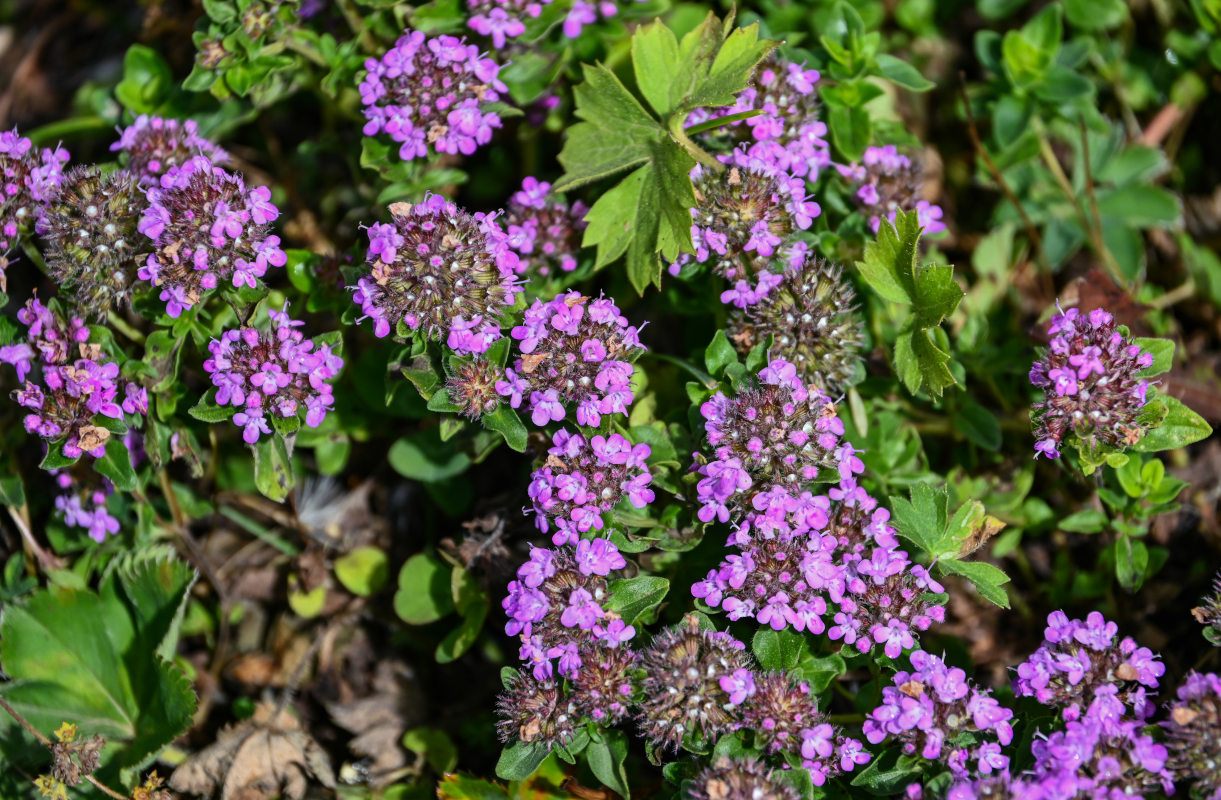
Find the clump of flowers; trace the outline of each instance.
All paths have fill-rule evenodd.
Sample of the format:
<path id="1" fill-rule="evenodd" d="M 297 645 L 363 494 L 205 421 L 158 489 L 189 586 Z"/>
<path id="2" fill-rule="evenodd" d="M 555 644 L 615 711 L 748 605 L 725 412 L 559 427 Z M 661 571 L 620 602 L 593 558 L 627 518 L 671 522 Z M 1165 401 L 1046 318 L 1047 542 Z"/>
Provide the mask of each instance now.
<path id="1" fill-rule="evenodd" d="M 510 583 L 502 605 L 509 619 L 504 631 L 509 635 L 521 637 L 520 655 L 539 680 L 547 679 L 556 671 L 564 677 L 574 678 L 587 658 L 599 659 L 600 647 L 615 649 L 635 636 L 635 628 L 602 607 L 607 596 L 607 576 L 627 565 L 614 544 L 605 539 L 583 540 L 574 547 L 560 547 L 556 549 L 534 548 L 528 561 L 518 569 L 517 579 Z"/>
<path id="2" fill-rule="evenodd" d="M 500 718 L 497 724 L 498 733 L 502 742 L 521 741 L 525 743 L 541 742 L 549 749 L 567 744 L 573 737 L 581 716 L 563 688 L 549 677 L 541 679 L 525 673 L 517 673 L 508 678 L 506 690 L 498 698 L 497 711 Z"/>
<path id="3" fill-rule="evenodd" d="M 490 37 L 495 48 L 500 49 L 505 47 L 507 40 L 522 35 L 526 29 L 524 20 L 538 18 L 544 5 L 548 5 L 554 0 L 467 0 L 467 5 L 471 15 L 467 21 L 469 27 L 481 35 Z"/>
<path id="4" fill-rule="evenodd" d="M 1014 712 L 999 705 L 986 689 L 982 691 L 967 679 L 964 670 L 949 667 L 937 656 L 918 650 L 910 655 L 913 671 L 898 671 L 894 677 L 894 685 L 882 688 L 882 704 L 871 712 L 864 724 L 863 733 L 872 744 L 878 744 L 891 735 L 901 740 L 906 753 L 920 752 L 921 757 L 945 762 L 954 774 L 962 776 L 970 772 L 985 774 L 1008 767 L 1009 758 L 1001 754 L 1001 746 L 1008 745 L 1014 737 L 1010 722 Z"/>
<path id="5" fill-rule="evenodd" d="M 480 56 L 479 48 L 453 36 L 426 37 L 421 31 L 408 31 L 398 39 L 394 47 L 379 59 L 370 58 L 365 63 L 367 74 L 359 87 L 367 123 L 363 131 L 367 137 L 385 133 L 400 144 L 399 157 L 407 161 L 428 156 L 430 148 L 436 152 L 469 155 L 491 140 L 493 130 L 502 126 L 498 114 L 489 108 L 508 90 L 498 78 L 500 67 L 491 59 Z"/>
<path id="6" fill-rule="evenodd" d="M 124 409 L 119 400 L 119 366 L 113 362 L 103 361 L 100 346 L 88 342 L 89 330 L 80 318 L 66 318 L 32 297 L 16 316 L 27 328 L 27 342 L 0 347 L 0 361 L 13 365 L 23 386 L 12 393 L 16 402 L 29 411 L 24 420 L 26 430 L 58 446 L 64 458 L 75 459 L 86 453 L 95 457 L 103 456 L 112 432 L 100 417 L 122 422 Z M 26 380 L 37 357 L 41 371 L 41 383 Z"/>
<path id="7" fill-rule="evenodd" d="M 700 630 L 696 619 L 688 616 L 687 621 L 659 632 L 641 654 L 640 665 L 644 673 L 637 713 L 642 735 L 656 748 L 677 751 L 687 735 L 710 742 L 735 729 L 741 722 L 740 706 L 752 690 L 751 658 L 744 645 L 726 632 Z"/>
<path id="8" fill-rule="evenodd" d="M 484 415 L 493 413 L 500 404 L 501 398 L 495 387 L 497 382 L 503 379 L 503 368 L 482 356 L 475 356 L 468 359 L 455 360 L 445 384 L 450 401 L 459 407 L 459 413 L 475 421 Z"/>
<path id="9" fill-rule="evenodd" d="M 508 234 L 510 247 L 519 254 L 519 273 L 546 276 L 575 270 L 578 264 L 576 255 L 580 248 L 582 233 L 586 227 L 584 217 L 589 209 L 581 201 L 573 201 L 570 205 L 562 196 L 550 192 L 551 184 L 528 176 L 523 182 L 521 189 L 513 194 L 506 209 L 503 223 Z"/>
<path id="10" fill-rule="evenodd" d="M 444 339 L 450 348 L 461 353 L 483 353 L 501 336 L 497 318 L 521 290 L 516 281 L 517 255 L 509 248 L 506 235 L 489 216 L 480 213 L 470 214 L 440 195 L 429 195 L 419 204 L 399 203 L 391 205 L 392 222 L 371 225 L 368 230 L 370 274 L 359 279 L 353 296 L 365 316 L 373 319 L 375 335 L 385 338 L 400 322 L 412 331 L 421 330 L 429 339 Z"/>
<path id="11" fill-rule="evenodd" d="M 785 240 L 793 231 L 808 229 L 820 212 L 818 205 L 806 197 L 804 180 L 747 157 L 740 150 L 727 157 L 730 166 L 720 173 L 698 165 L 692 172 L 697 203 L 691 210 L 693 220 L 692 234 L 696 254 L 683 256 L 670 267 L 671 274 L 677 274 L 688 261 L 710 262 L 715 270 L 729 280 L 739 280 L 759 271 L 766 261 L 777 254 Z"/>
<path id="12" fill-rule="evenodd" d="M 730 540 L 739 549 L 692 587 L 692 593 L 710 606 L 722 608 L 731 620 L 753 617 L 758 623 L 780 630 L 790 626 L 799 631 L 826 632 L 830 638 L 865 652 L 879 644 L 891 658 L 914 646 L 919 632 L 944 619 L 944 606 L 933 596 L 944 590 L 921 565 L 913 564 L 900 548 L 887 510 L 857 485 L 851 474 L 863 468 L 848 444 L 839 453 L 846 475 L 827 495 L 791 494 L 779 488 L 758 495 Z"/>
<path id="13" fill-rule="evenodd" d="M 818 102 L 815 86 L 820 78 L 819 72 L 773 54 L 760 64 L 750 85 L 738 94 L 734 106 L 714 109 L 700 109 L 692 113 L 686 123 L 688 127 L 706 121 L 754 111 L 762 113 L 701 134 L 702 140 L 714 145 L 728 137 L 734 142 L 745 142 L 745 151 L 750 157 L 796 177 L 813 181 L 817 179 L 819 170 L 831 164 L 830 146 L 826 139 L 827 126 L 818 119 Z"/>
<path id="14" fill-rule="evenodd" d="M 304 324 L 289 317 L 286 304 L 282 311 L 268 310 L 271 325 L 265 329 L 246 327 L 224 331 L 220 338 L 211 340 L 208 346 L 211 357 L 204 362 L 204 370 L 210 374 L 215 391 L 214 399 L 217 405 L 239 408 L 232 421 L 243 429 L 243 440 L 253 445 L 262 435 L 272 433 L 268 418 L 295 419 L 303 415 L 306 426 L 318 427 L 334 403 L 330 382 L 343 366 L 343 360 L 328 344 L 317 345 L 296 328 Z"/>
<path id="15" fill-rule="evenodd" d="M 1018 666 L 1014 690 L 1017 695 L 1035 697 L 1040 703 L 1081 708 L 1087 706 L 1101 690 L 1118 690 L 1118 696 L 1139 718 L 1147 717 L 1153 710 L 1152 703 L 1146 699 L 1146 689 L 1156 689 L 1166 667 L 1150 649 L 1138 646 L 1131 637 L 1117 638 L 1118 625 L 1106 620 L 1100 612 L 1091 612 L 1085 621 L 1071 620 L 1060 610 L 1049 615 L 1043 643 L 1027 660 Z"/>
<path id="16" fill-rule="evenodd" d="M 1192 796 L 1212 800 L 1221 797 L 1221 739 L 1217 736 L 1221 728 L 1221 679 L 1215 673 L 1199 673 L 1192 670 L 1177 691 L 1177 700 L 1171 705 L 1169 720 L 1163 724 L 1167 734 L 1168 767 L 1177 780 L 1187 781 L 1193 784 Z"/>
<path id="17" fill-rule="evenodd" d="M 818 710 L 816 697 L 812 695 L 808 684 L 787 673 L 770 672 L 754 676 L 747 699 L 741 705 L 742 727 L 753 732 L 756 743 L 769 755 L 786 752 L 800 758 L 803 767 L 809 771 L 814 785 L 822 786 L 828 778 L 852 770 L 858 765 L 868 763 L 871 757 L 858 740 L 841 735 Z"/>
<path id="18" fill-rule="evenodd" d="M 699 773 L 687 788 L 686 800 L 797 800 L 801 796 L 792 785 L 779 778 L 776 773 L 759 760 L 751 758 L 733 759 L 722 757 Z"/>
<path id="19" fill-rule="evenodd" d="M 497 390 L 515 409 L 527 402 L 533 423 L 539 426 L 564 420 L 569 405 L 575 405 L 578 424 L 597 427 L 603 415 L 626 413 L 634 398 L 630 383 L 634 369 L 631 362 L 645 349 L 639 340 L 638 329 L 630 325 L 612 300 L 603 297 L 592 301 L 573 290 L 548 301 L 537 300 L 524 313 L 523 323 L 513 328 L 511 334 L 521 355 L 506 372 L 505 380 L 497 384 Z"/>
<path id="20" fill-rule="evenodd" d="M 806 256 L 804 243 L 798 242 L 793 245 L 803 256 L 788 262 L 775 285 L 753 297 L 754 303 L 741 302 L 730 314 L 726 332 L 738 351 L 745 355 L 758 343 L 773 336 L 772 354 L 793 364 L 803 382 L 816 385 L 831 395 L 847 389 L 861 371 L 860 349 L 864 340 L 864 325 L 853 304 L 854 293 L 850 284 L 842 278 L 840 268 L 822 259 Z M 734 301 L 750 290 L 744 286 L 732 293 Z"/>
<path id="21" fill-rule="evenodd" d="M 715 518 L 726 523 L 730 518 L 730 504 L 747 507 L 755 497 L 776 488 L 793 491 L 817 478 L 820 467 L 833 465 L 835 452 L 844 429 L 833 404 L 817 388 L 807 389 L 798 377 L 796 367 L 783 359 L 773 359 L 758 375 L 758 384 L 741 390 L 731 399 L 720 391 L 701 406 L 709 444 L 713 449 L 714 459 L 698 468 L 703 477 L 697 485 L 700 520 L 708 522 Z"/>
<path id="22" fill-rule="evenodd" d="M 1221 574 L 1214 578 L 1213 593 L 1202 599 L 1202 605 L 1193 609 L 1191 613 L 1197 622 L 1204 626 L 1204 637 L 1215 646 L 1221 646 Z"/>
<path id="23" fill-rule="evenodd" d="M 114 491 L 113 485 L 106 478 L 101 478 L 94 484 L 79 482 L 68 472 L 61 472 L 55 476 L 62 493 L 56 497 L 54 503 L 56 510 L 62 514 L 65 524 L 69 527 L 83 528 L 93 540 L 100 543 L 104 541 L 107 535 L 118 534 L 120 527 L 119 521 L 107 509 L 107 499 Z"/>
<path id="24" fill-rule="evenodd" d="M 70 155 L 61 147 L 36 149 L 30 139 L 20 136 L 17 128 L 8 131 L 0 132 L 0 176 L 3 180 L 3 194 L 0 198 L 0 255 L 6 254 L 16 246 L 22 233 L 31 229 L 41 213 L 41 209 L 63 181 L 63 168 Z"/>
<path id="25" fill-rule="evenodd" d="M 548 532 L 554 525 L 553 544 L 575 544 L 582 533 L 603 528 L 602 513 L 611 510 L 625 496 L 635 508 L 645 508 L 655 497 L 649 486 L 652 477 L 646 463 L 651 451 L 647 444 L 633 444 L 618 433 L 595 435 L 589 438 L 562 429 L 554 433 L 545 463 L 533 473 L 528 492 L 536 514 L 536 524 L 541 531 Z"/>
<path id="26" fill-rule="evenodd" d="M 123 303 L 130 303 L 132 290 L 136 283 L 139 249 L 148 245 L 136 229 L 144 206 L 144 193 L 133 174 L 122 170 L 105 174 L 97 166 L 71 168 L 46 205 L 37 226 L 39 233 L 46 242 L 45 261 L 61 290 L 84 315 L 95 318 L 102 317 L 112 308 Z"/>
<path id="27" fill-rule="evenodd" d="M 1049 333 L 1052 338 L 1044 358 L 1033 365 L 1029 375 L 1031 383 L 1045 390 L 1045 400 L 1032 405 L 1032 416 L 1036 441 L 1035 452 L 1054 459 L 1059 457 L 1061 447 L 1066 438 L 1073 442 L 1084 452 L 1096 453 L 1102 448 L 1122 449 L 1139 441 L 1144 432 L 1140 419 L 1140 411 L 1146 404 L 1150 382 L 1136 377 L 1140 371 L 1152 365 L 1154 358 L 1117 330 L 1112 315 L 1100 308 L 1083 315 L 1078 309 L 1072 308 L 1052 318 Z"/>
<path id="28" fill-rule="evenodd" d="M 119 140 L 111 145 L 110 150 L 125 158 L 125 168 L 145 187 L 159 187 L 161 176 L 170 173 L 186 164 L 197 156 L 204 156 L 214 164 L 224 164 L 228 159 L 228 153 L 200 134 L 195 120 L 180 120 L 143 114 L 121 131 Z"/>
<path id="29" fill-rule="evenodd" d="M 634 674 L 639 660 L 638 654 L 626 646 L 610 647 L 603 643 L 597 643 L 586 649 L 583 655 L 583 666 L 570 680 L 570 693 L 575 707 L 582 717 L 586 717 L 599 724 L 610 726 L 623 721 L 630 713 L 635 690 Z"/>
<path id="30" fill-rule="evenodd" d="M 916 211 L 919 223 L 927 234 L 937 234 L 947 229 L 941 220 L 943 213 L 941 208 L 921 198 L 922 178 L 920 165 L 898 151 L 894 145 L 867 147 L 862 158 L 863 163 L 837 167 L 841 175 L 859 186 L 854 197 L 860 209 L 869 219 L 871 228 L 876 234 L 883 219 L 893 223 L 898 213 Z"/>
<path id="31" fill-rule="evenodd" d="M 280 215 L 266 187 L 247 188 L 242 178 L 217 166 L 204 156 L 196 156 L 175 170 L 162 176 L 160 187 L 147 190 L 148 203 L 137 228 L 152 241 L 154 249 L 137 275 L 160 289 L 160 299 L 166 302 L 166 313 L 175 318 L 199 303 L 205 293 L 225 283 L 254 288 L 269 266 L 283 267 L 287 261 L 278 236 L 268 234 L 269 224 Z"/>

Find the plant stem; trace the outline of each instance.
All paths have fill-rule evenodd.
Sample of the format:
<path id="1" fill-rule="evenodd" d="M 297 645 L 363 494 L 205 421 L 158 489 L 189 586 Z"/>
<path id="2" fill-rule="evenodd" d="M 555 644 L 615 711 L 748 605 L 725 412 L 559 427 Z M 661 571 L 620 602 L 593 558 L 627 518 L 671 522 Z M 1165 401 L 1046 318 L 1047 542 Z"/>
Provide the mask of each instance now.
<path id="1" fill-rule="evenodd" d="M 168 473 L 165 469 L 160 469 L 158 473 L 159 484 L 170 510 L 173 523 L 178 532 L 185 530 L 186 524 L 186 517 L 178 501 L 176 494 L 173 489 Z"/>
<path id="2" fill-rule="evenodd" d="M 21 512 L 11 506 L 8 507 L 8 512 L 21 534 L 24 540 L 44 570 L 57 569 L 64 567 L 64 561 L 49 553 L 40 546 L 34 537 L 25 516 L 26 506 L 22 505 Z"/>
<path id="3" fill-rule="evenodd" d="M 674 364 L 686 371 L 696 378 L 701 384 L 710 389 L 716 387 L 719 383 L 709 374 L 699 369 L 690 363 L 677 357 L 662 353 L 649 353 L 647 357 Z"/>
<path id="4" fill-rule="evenodd" d="M 124 335 L 133 342 L 139 344 L 145 343 L 146 339 L 145 335 L 137 329 L 133 327 L 112 310 L 107 312 L 107 320 L 110 325 Z"/>
<path id="5" fill-rule="evenodd" d="M 694 160 L 718 173 L 723 172 L 728 168 L 722 163 L 690 139 L 687 133 L 682 126 L 683 119 L 676 113 L 670 119 L 668 127 L 671 135 L 677 143 L 681 145 Z"/>

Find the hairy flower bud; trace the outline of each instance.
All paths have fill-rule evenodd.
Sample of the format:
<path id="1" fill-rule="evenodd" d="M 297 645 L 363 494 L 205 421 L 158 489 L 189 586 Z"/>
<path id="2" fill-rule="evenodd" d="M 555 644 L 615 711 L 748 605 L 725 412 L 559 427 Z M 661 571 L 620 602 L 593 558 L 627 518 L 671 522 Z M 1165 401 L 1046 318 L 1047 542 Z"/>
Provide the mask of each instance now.
<path id="1" fill-rule="evenodd" d="M 1073 439 L 1085 451 L 1094 452 L 1101 446 L 1122 449 L 1139 441 L 1144 433 L 1139 417 L 1141 409 L 1146 405 L 1149 382 L 1136 376 L 1140 371 L 1152 365 L 1153 355 L 1144 352 L 1116 329 L 1112 315 L 1100 308 L 1083 315 L 1075 307 L 1052 318 L 1049 330 L 1052 338 L 1044 358 L 1032 366 L 1029 377 L 1032 384 L 1045 390 L 1046 400 L 1033 404 L 1032 417 L 1036 439 L 1035 454 L 1057 459 L 1064 439 Z"/>
<path id="2" fill-rule="evenodd" d="M 808 256 L 788 261 L 774 287 L 756 294 L 754 304 L 733 302 L 737 307 L 730 315 L 726 331 L 737 349 L 744 355 L 769 336 L 773 336 L 772 355 L 787 360 L 795 366 L 802 382 L 817 386 L 830 395 L 836 395 L 858 380 L 862 372 L 860 349 L 864 340 L 864 325 L 853 305 L 854 293 L 850 284 L 842 278 L 840 268 L 821 259 Z M 804 243 L 798 243 L 800 252 L 805 253 Z M 734 301 L 738 292 L 727 292 Z"/>
<path id="3" fill-rule="evenodd" d="M 701 772 L 687 785 L 683 800 L 797 800 L 801 796 L 791 784 L 781 779 L 762 762 L 752 758 L 731 759 L 722 757 Z"/>
<path id="4" fill-rule="evenodd" d="M 374 332 L 379 338 L 389 335 L 401 321 L 411 331 L 422 330 L 428 338 L 446 341 L 450 348 L 463 353 L 483 353 L 501 336 L 497 319 L 521 289 L 516 283 L 517 256 L 508 247 L 507 238 L 491 217 L 478 213 L 472 215 L 439 195 L 427 195 L 421 204 L 395 203 L 390 208 L 394 221 L 368 227 L 370 275 L 359 279 L 353 298 L 367 317 L 374 319 Z"/>
<path id="5" fill-rule="evenodd" d="M 599 724 L 608 726 L 617 724 L 628 716 L 635 691 L 634 672 L 638 664 L 638 655 L 626 646 L 612 648 L 599 644 L 591 647 L 582 655 L 583 665 L 570 680 L 572 704 L 581 717 L 587 717 Z"/>
<path id="6" fill-rule="evenodd" d="M 556 745 L 565 745 L 574 737 L 576 725 L 580 718 L 567 694 L 551 679 L 540 680 L 526 673 L 519 673 L 510 678 L 506 689 L 499 697 L 496 710 L 501 718 L 497 725 L 500 740 L 506 743 L 516 740 L 526 743 L 541 742 L 549 749 Z"/>
<path id="7" fill-rule="evenodd" d="M 637 715 L 642 734 L 656 748 L 678 751 L 687 735 L 710 743 L 738 726 L 741 712 L 731 698 L 732 691 L 722 684 L 722 679 L 731 679 L 738 670 L 750 670 L 752 661 L 743 644 L 727 633 L 700 630 L 695 617 L 689 617 L 685 622 L 659 632 L 641 655 L 641 666 L 644 672 Z"/>
<path id="8" fill-rule="evenodd" d="M 1191 613 L 1197 622 L 1204 626 L 1204 636 L 1213 646 L 1221 647 L 1221 572 L 1214 578 L 1213 593 L 1202 599 L 1202 605 L 1193 609 Z"/>
<path id="9" fill-rule="evenodd" d="M 136 283 L 140 249 L 147 251 L 148 242 L 136 229 L 144 205 L 144 193 L 131 173 L 122 170 L 105 174 L 96 166 L 71 168 L 48 203 L 38 224 L 38 231 L 47 242 L 45 257 L 47 266 L 63 292 L 86 318 L 102 318 L 113 307 L 130 303 L 132 290 Z"/>
<path id="10" fill-rule="evenodd" d="M 223 165 L 229 158 L 225 151 L 199 134 L 197 123 L 193 120 L 181 120 L 151 116 L 143 113 L 130 125 L 121 131 L 119 140 L 111 145 L 110 150 L 118 153 L 125 161 L 125 168 L 145 187 L 159 187 L 161 176 L 172 172 L 187 163 L 195 156 L 202 155 L 214 164 Z"/>
<path id="11" fill-rule="evenodd" d="M 363 127 L 366 137 L 385 132 L 400 144 L 399 156 L 404 160 L 427 157 L 430 148 L 436 152 L 469 155 L 491 140 L 493 130 L 501 126 L 501 119 L 490 107 L 508 90 L 498 78 L 500 68 L 492 59 L 480 57 L 479 48 L 451 35 L 428 39 L 421 31 L 407 31 L 380 60 L 371 58 L 364 63 L 367 73 L 359 87 L 367 124 Z"/>
<path id="12" fill-rule="evenodd" d="M 454 363 L 453 372 L 447 377 L 446 387 L 450 401 L 460 409 L 459 413 L 474 421 L 486 414 L 494 412 L 500 404 L 501 398 L 495 387 L 497 382 L 503 380 L 504 372 L 500 366 L 481 356 L 477 356 Z"/>
<path id="13" fill-rule="evenodd" d="M 160 188 L 148 189 L 148 204 L 138 224 L 139 231 L 153 241 L 154 249 L 137 275 L 160 289 L 160 299 L 166 302 L 166 313 L 175 318 L 198 303 L 206 293 L 225 283 L 253 288 L 269 266 L 285 266 L 287 259 L 278 236 L 268 234 L 269 223 L 279 217 L 266 186 L 248 190 L 242 178 L 216 166 L 204 156 L 196 156 L 179 168 L 162 176 Z"/>

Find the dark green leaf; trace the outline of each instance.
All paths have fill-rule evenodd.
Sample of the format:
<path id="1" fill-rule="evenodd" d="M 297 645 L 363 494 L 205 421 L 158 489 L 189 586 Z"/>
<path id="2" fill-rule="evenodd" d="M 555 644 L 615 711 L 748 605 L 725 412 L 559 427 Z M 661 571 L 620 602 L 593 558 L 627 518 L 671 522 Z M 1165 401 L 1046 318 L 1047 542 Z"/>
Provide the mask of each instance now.
<path id="1" fill-rule="evenodd" d="M 263 495 L 276 502 L 284 502 L 294 485 L 294 476 L 285 438 L 276 432 L 269 436 L 262 436 L 258 442 L 252 446 L 256 486 Z"/>
<path id="2" fill-rule="evenodd" d="M 718 378 L 722 376 L 726 367 L 730 364 L 738 361 L 737 353 L 723 329 L 718 329 L 705 351 L 704 361 L 706 369 L 711 376 Z"/>
<path id="3" fill-rule="evenodd" d="M 95 462 L 95 467 L 100 474 L 111 480 L 117 490 L 124 491 L 132 491 L 137 488 L 135 471 L 132 466 L 130 453 L 123 439 L 113 436 L 107 441 L 104 455 Z"/>
<path id="4" fill-rule="evenodd" d="M 1119 538 L 1116 544 L 1115 562 L 1116 576 L 1122 588 L 1128 591 L 1133 592 L 1140 588 L 1146 575 L 1149 564 L 1149 552 L 1143 541 L 1124 535 Z"/>
<path id="5" fill-rule="evenodd" d="M 397 590 L 393 601 L 396 614 L 408 624 L 419 625 L 434 622 L 455 610 L 451 585 L 451 567 L 434 556 L 421 553 L 411 557 L 400 570 Z"/>
<path id="6" fill-rule="evenodd" d="M 787 629 L 776 631 L 769 628 L 761 628 L 756 633 L 752 642 L 752 651 L 761 667 L 768 671 L 790 671 L 796 668 L 807 648 L 805 640 L 801 634 Z"/>
<path id="7" fill-rule="evenodd" d="M 535 742 L 528 744 L 519 741 L 508 747 L 504 748 L 496 766 L 496 775 L 502 779 L 518 781 L 528 779 L 548 755 L 547 746 L 541 742 Z"/>
<path id="8" fill-rule="evenodd" d="M 591 740 L 585 751 L 591 769 L 597 779 L 605 786 L 627 800 L 631 796 L 625 764 L 628 748 L 627 736 L 622 730 L 610 729 L 602 732 L 601 739 Z"/>
<path id="9" fill-rule="evenodd" d="M 517 412 L 502 402 L 493 413 L 485 415 L 481 418 L 485 428 L 501 434 L 509 447 L 517 452 L 524 452 L 526 448 L 528 432 Z"/>
<path id="10" fill-rule="evenodd" d="M 647 619 L 647 615 L 663 601 L 669 589 L 669 580 L 654 576 L 638 576 L 633 578 L 616 580 L 611 583 L 609 589 L 609 597 L 604 606 L 606 610 L 618 613 L 627 624 L 635 625 L 640 620 Z"/>

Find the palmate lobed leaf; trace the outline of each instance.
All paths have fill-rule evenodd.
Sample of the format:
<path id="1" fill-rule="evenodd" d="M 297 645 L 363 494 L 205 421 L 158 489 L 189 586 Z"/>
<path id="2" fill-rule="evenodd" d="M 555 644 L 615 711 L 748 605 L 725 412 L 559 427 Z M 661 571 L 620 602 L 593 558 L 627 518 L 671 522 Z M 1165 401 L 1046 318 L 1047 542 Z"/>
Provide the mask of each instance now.
<path id="1" fill-rule="evenodd" d="M 163 747 L 189 727 L 197 701 L 186 674 L 171 662 L 188 591 L 196 576 L 193 570 L 158 551 L 125 557 L 106 575 L 98 591 L 54 586 L 34 593 L 25 601 L 7 606 L 0 622 L 0 665 L 12 680 L 0 685 L 0 693 L 37 728 L 48 733 L 65 721 L 77 723 L 83 735 L 100 734 L 107 738 L 100 774 L 105 777 L 119 771 L 125 779 L 149 763 Z"/>
<path id="2" fill-rule="evenodd" d="M 558 160 L 566 172 L 554 185 L 556 192 L 573 188 L 628 170 L 634 171 L 598 199 L 585 217 L 588 224 L 581 245 L 597 248 L 596 267 L 602 267 L 626 255 L 627 274 L 634 288 L 641 293 L 651 284 L 660 286 L 662 258 L 673 261 L 682 253 L 693 252 L 690 210 L 696 203 L 690 173 L 699 159 L 716 163 L 686 138 L 681 126 L 692 109 L 733 104 L 735 95 L 745 88 L 756 66 L 776 43 L 759 40 L 757 25 L 734 31 L 731 16 L 723 21 L 710 13 L 702 24 L 678 41 L 672 31 L 658 21 L 638 29 L 632 39 L 633 70 L 639 90 L 655 113 L 651 114 L 614 73 L 601 64 L 584 66 L 584 82 L 575 89 L 576 114 L 582 121 L 570 128 Z"/>

